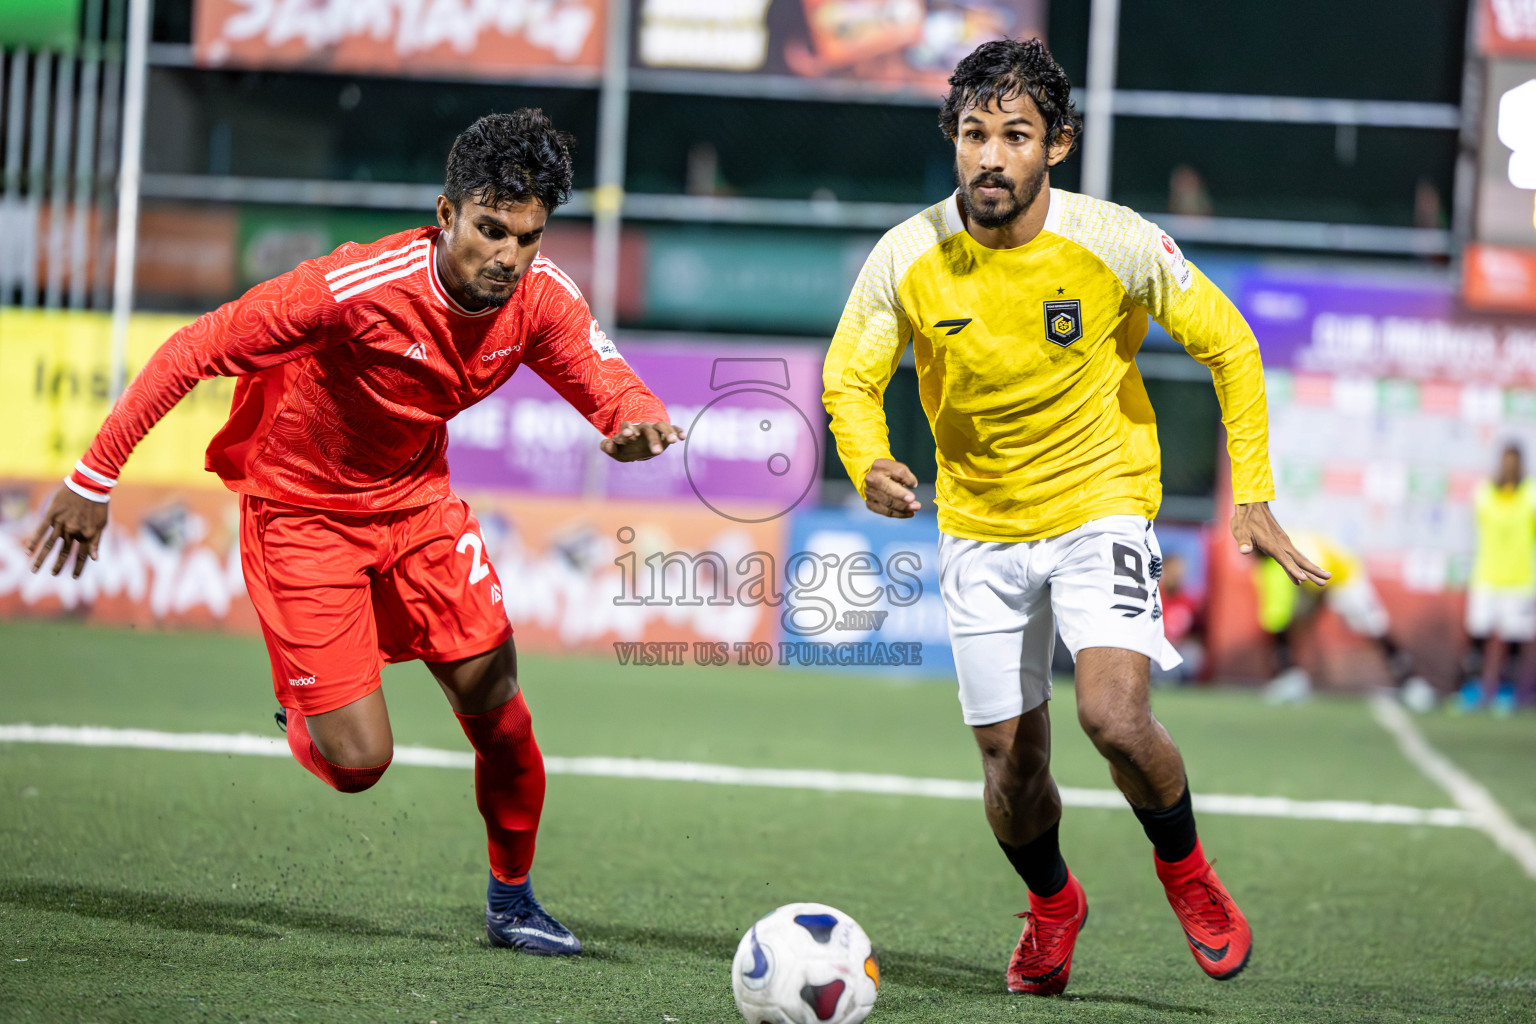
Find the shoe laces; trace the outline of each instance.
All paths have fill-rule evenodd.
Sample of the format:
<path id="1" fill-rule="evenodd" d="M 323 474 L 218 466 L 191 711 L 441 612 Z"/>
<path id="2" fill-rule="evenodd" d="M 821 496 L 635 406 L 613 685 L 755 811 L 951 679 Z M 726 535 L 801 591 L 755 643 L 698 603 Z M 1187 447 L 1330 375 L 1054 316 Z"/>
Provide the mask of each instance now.
<path id="1" fill-rule="evenodd" d="M 1214 934 L 1223 934 L 1231 928 L 1233 919 L 1230 909 L 1231 899 L 1214 875 L 1212 862 L 1204 871 L 1181 884 L 1173 894 L 1174 903 L 1181 916 L 1192 918 Z"/>
<path id="2" fill-rule="evenodd" d="M 526 896 L 516 901 L 509 910 L 510 915 L 524 918 L 539 917 L 547 917 L 548 915 L 536 897 L 530 891 Z"/>
<path id="3" fill-rule="evenodd" d="M 1079 915 L 1075 914 L 1068 918 L 1062 919 L 1043 918 L 1031 911 L 1027 911 L 1014 915 L 1025 921 L 1025 927 L 1019 943 L 1019 949 L 1028 948 L 1029 953 L 1053 958 L 1067 939 L 1071 932 L 1071 926 L 1077 922 Z"/>
<path id="4" fill-rule="evenodd" d="M 525 918 L 535 916 L 548 916 L 532 891 L 530 887 L 527 891 L 516 897 L 503 911 L 492 911 L 508 919 L 515 918 Z"/>

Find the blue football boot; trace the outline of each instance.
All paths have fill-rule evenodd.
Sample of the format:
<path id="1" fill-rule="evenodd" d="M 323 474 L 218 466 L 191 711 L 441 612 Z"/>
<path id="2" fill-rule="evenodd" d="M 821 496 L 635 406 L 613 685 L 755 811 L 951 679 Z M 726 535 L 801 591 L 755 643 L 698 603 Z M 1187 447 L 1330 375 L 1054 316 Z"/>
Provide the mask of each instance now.
<path id="1" fill-rule="evenodd" d="M 530 881 L 515 885 L 502 882 L 491 875 L 488 887 L 486 911 L 486 927 L 490 942 L 496 946 L 515 949 L 537 955 L 579 955 L 582 951 L 582 944 L 568 929 L 549 914 L 534 896 Z"/>
<path id="2" fill-rule="evenodd" d="M 1503 718 L 1508 717 L 1516 711 L 1517 704 L 1516 691 L 1514 685 L 1504 681 L 1497 690 L 1491 706 L 1494 717 Z"/>
<path id="3" fill-rule="evenodd" d="M 1474 714 L 1482 708 L 1482 685 L 1480 679 L 1468 679 L 1460 688 L 1456 699 L 1450 705 L 1453 712 L 1461 714 Z"/>

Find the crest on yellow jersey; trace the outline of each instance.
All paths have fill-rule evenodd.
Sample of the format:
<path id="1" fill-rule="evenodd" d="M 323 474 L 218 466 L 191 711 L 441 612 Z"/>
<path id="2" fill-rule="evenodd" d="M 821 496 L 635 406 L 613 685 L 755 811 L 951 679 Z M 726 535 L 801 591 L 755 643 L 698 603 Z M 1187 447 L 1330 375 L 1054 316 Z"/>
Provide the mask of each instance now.
<path id="1" fill-rule="evenodd" d="M 1082 324 L 1080 299 L 1044 301 L 1045 334 L 1048 341 L 1062 347 L 1067 347 L 1082 337 Z"/>

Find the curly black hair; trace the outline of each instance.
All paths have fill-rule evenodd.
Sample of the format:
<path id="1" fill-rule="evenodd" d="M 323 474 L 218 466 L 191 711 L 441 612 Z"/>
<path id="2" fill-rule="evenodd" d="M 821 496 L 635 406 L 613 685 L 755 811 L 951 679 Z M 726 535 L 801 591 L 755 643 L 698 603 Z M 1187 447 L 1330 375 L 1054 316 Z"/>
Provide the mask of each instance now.
<path id="1" fill-rule="evenodd" d="M 521 108 L 511 113 L 497 113 L 483 116 L 457 136 L 448 157 L 443 194 L 458 208 L 465 198 L 493 207 L 538 201 L 550 212 L 569 200 L 573 174 L 571 153 L 576 143 L 572 135 L 556 130 L 547 116 L 539 108 Z"/>
<path id="2" fill-rule="evenodd" d="M 958 136 L 960 117 L 964 110 L 1027 94 L 1040 111 L 1047 129 L 1046 145 L 1053 145 L 1067 132 L 1074 149 L 1081 137 L 1082 121 L 1071 99 L 1071 83 L 1042 41 L 1036 38 L 1025 41 L 1005 39 L 985 42 L 959 62 L 949 80 L 950 88 L 940 111 L 939 124 L 945 136 L 952 140 Z"/>

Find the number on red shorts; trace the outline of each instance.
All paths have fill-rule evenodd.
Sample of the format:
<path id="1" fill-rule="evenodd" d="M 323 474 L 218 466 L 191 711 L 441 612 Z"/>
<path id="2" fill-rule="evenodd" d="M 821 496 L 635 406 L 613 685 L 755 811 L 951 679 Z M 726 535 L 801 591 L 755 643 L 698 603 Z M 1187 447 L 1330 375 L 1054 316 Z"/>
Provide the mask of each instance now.
<path id="1" fill-rule="evenodd" d="M 476 584 L 490 574 L 491 569 L 490 565 L 482 560 L 482 556 L 484 545 L 482 538 L 476 533 L 470 532 L 461 536 L 456 547 L 457 552 L 462 553 L 468 549 L 472 549 L 472 564 L 468 579 L 470 584 Z"/>

